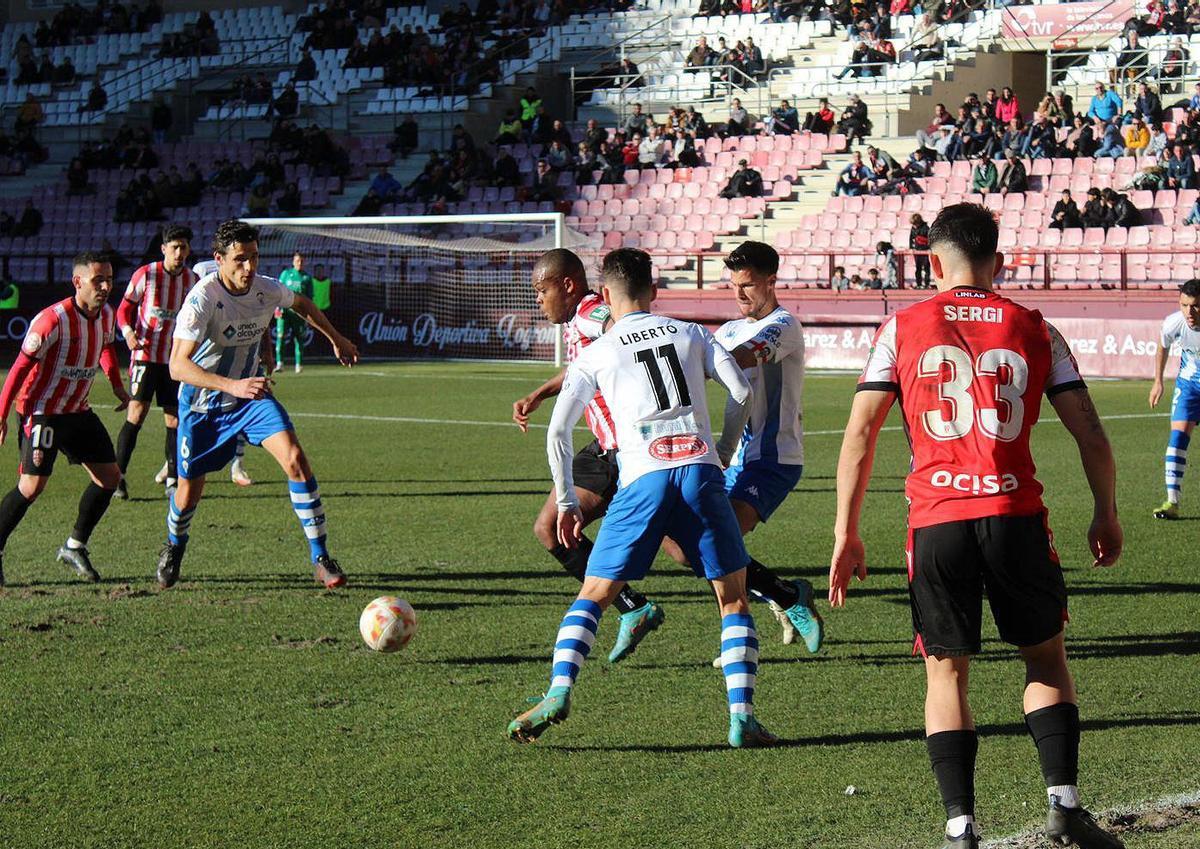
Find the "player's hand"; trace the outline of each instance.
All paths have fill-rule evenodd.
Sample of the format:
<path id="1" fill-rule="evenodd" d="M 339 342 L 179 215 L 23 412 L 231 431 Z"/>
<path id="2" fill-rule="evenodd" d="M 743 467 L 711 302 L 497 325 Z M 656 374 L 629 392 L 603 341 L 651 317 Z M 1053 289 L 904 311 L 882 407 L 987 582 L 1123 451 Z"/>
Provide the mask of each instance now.
<path id="1" fill-rule="evenodd" d="M 125 410 L 129 405 L 132 399 L 126 390 L 122 387 L 114 387 L 114 394 L 118 400 L 118 404 L 114 409 L 114 411 L 119 412 Z"/>
<path id="2" fill-rule="evenodd" d="M 582 538 L 583 526 L 583 518 L 578 506 L 567 510 L 560 509 L 558 513 L 557 532 L 558 541 L 569 550 L 577 547 Z"/>
<path id="3" fill-rule="evenodd" d="M 1094 557 L 1093 568 L 1110 567 L 1116 564 L 1122 551 L 1123 545 L 1123 531 L 1115 513 L 1106 516 L 1102 515 L 1095 516 L 1088 532 L 1089 547 Z"/>
<path id="4" fill-rule="evenodd" d="M 1152 386 L 1149 397 L 1149 404 L 1151 408 L 1156 407 L 1160 400 L 1163 394 L 1164 388 L 1163 384 L 1161 380 L 1156 380 Z"/>
<path id="5" fill-rule="evenodd" d="M 333 347 L 335 355 L 341 364 L 350 367 L 357 363 L 358 359 L 358 352 L 356 346 L 347 338 L 338 334 L 333 341 Z"/>
<path id="6" fill-rule="evenodd" d="M 234 381 L 230 394 L 242 399 L 255 400 L 264 398 L 269 395 L 274 382 L 270 378 L 263 376 L 257 376 Z"/>
<path id="7" fill-rule="evenodd" d="M 831 607 L 842 607 L 845 603 L 846 593 L 852 573 L 862 582 L 867 578 L 867 569 L 865 561 L 865 546 L 857 534 L 836 537 L 830 569 L 829 579 L 830 583 L 828 598 Z"/>
<path id="8" fill-rule="evenodd" d="M 528 424 L 530 415 L 540 406 L 541 400 L 533 395 L 530 395 L 513 402 L 513 410 L 512 419 L 524 434 L 528 431 Z"/>
<path id="9" fill-rule="evenodd" d="M 130 333 L 124 336 L 124 339 L 130 351 L 134 351 L 143 350 L 147 345 L 146 340 L 138 338 L 135 333 Z"/>

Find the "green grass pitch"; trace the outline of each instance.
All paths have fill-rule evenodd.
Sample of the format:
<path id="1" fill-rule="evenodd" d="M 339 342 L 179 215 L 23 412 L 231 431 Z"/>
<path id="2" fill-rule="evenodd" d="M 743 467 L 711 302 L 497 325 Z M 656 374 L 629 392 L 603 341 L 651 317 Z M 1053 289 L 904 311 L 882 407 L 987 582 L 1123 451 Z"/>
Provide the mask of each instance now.
<path id="1" fill-rule="evenodd" d="M 848 608 L 830 613 L 823 600 L 832 539 L 835 461 L 854 381 L 847 376 L 812 375 L 807 386 L 807 475 L 773 520 L 750 536 L 749 549 L 763 562 L 817 584 L 829 640 L 819 656 L 777 643 L 777 627 L 764 605 L 754 605 L 763 645 L 757 713 L 785 742 L 769 751 L 729 751 L 722 677 L 709 666 L 718 642 L 718 618 L 707 587 L 663 558 L 641 588 L 665 607 L 666 625 L 617 668 L 605 662 L 616 626 L 609 616 L 580 679 L 571 720 L 523 749 L 505 740 L 505 724 L 546 683 L 551 640 L 576 586 L 535 542 L 529 528 L 549 486 L 544 450 L 546 405 L 528 436 L 507 424 L 511 403 L 551 373 L 548 366 L 431 363 L 310 368 L 297 377 L 285 372 L 277 387 L 322 483 L 332 549 L 351 576 L 349 590 L 324 592 L 312 582 L 304 542 L 278 470 L 264 452 L 251 449 L 247 463 L 259 483 L 243 491 L 216 475 L 197 514 L 180 586 L 160 593 L 151 577 L 164 532 L 165 502 L 151 479 L 161 460 L 162 424 L 156 412 L 146 427 L 130 474 L 131 502 L 114 502 L 90 547 L 105 583 L 85 586 L 52 559 L 71 525 L 85 476 L 61 459 L 49 489 L 12 537 L 3 561 L 10 585 L 0 593 L 0 847 L 555 847 L 843 847 L 891 849 L 937 846 L 942 814 L 922 741 L 923 673 L 913 659 L 903 564 L 905 445 L 899 431 L 885 432 L 863 522 L 872 578 L 852 587 Z M 1156 522 L 1149 513 L 1161 500 L 1167 411 L 1148 414 L 1145 382 L 1097 383 L 1094 394 L 1117 451 L 1127 554 L 1113 571 L 1092 571 L 1084 543 L 1091 502 L 1075 450 L 1047 404 L 1034 446 L 1072 596 L 1068 644 L 1084 717 L 1081 784 L 1086 804 L 1100 810 L 1198 790 L 1200 755 L 1200 471 L 1184 482 L 1184 522 Z M 979 818 L 989 838 L 1016 833 L 1040 823 L 1045 801 L 1034 750 L 1021 722 L 1022 669 L 989 622 L 971 686 L 982 740 L 978 768 Z M 381 593 L 402 595 L 417 608 L 421 628 L 408 649 L 390 657 L 369 652 L 356 633 L 360 608 Z M 1200 846 L 1194 824 L 1165 837 L 1130 835 L 1129 848 Z M 120 424 L 104 386 L 92 395 L 114 435 Z M 0 451 L 10 482 L 16 475 L 12 441 Z"/>

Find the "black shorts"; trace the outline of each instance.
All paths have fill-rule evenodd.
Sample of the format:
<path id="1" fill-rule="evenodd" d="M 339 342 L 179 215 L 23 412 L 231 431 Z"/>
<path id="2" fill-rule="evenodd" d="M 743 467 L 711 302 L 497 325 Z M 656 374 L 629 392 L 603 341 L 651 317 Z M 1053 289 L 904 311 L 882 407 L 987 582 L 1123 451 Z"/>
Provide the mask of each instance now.
<path id="1" fill-rule="evenodd" d="M 71 463 L 115 463 L 115 454 L 111 438 L 97 415 L 91 410 L 86 412 L 51 415 L 38 414 L 21 418 L 20 441 L 20 473 L 38 476 L 50 476 L 59 450 L 65 454 Z"/>
<path id="2" fill-rule="evenodd" d="M 130 366 L 130 395 L 133 400 L 147 404 L 153 397 L 160 408 L 178 408 L 179 381 L 171 379 L 169 365 L 164 363 L 141 362 L 133 361 Z"/>
<path id="3" fill-rule="evenodd" d="M 611 499 L 616 492 L 619 474 L 616 450 L 606 451 L 601 449 L 596 439 L 575 454 L 572 463 L 574 486 L 592 492 L 606 499 Z"/>
<path id="4" fill-rule="evenodd" d="M 1059 634 L 1066 620 L 1067 592 L 1044 512 L 1027 516 L 999 516 L 949 522 L 910 530 L 909 546 L 910 580 L 909 588 L 916 648 L 923 656 L 960 656 L 978 653 L 981 647 L 982 598 L 985 591 L 1002 640 L 1020 647 L 1037 645 Z"/>

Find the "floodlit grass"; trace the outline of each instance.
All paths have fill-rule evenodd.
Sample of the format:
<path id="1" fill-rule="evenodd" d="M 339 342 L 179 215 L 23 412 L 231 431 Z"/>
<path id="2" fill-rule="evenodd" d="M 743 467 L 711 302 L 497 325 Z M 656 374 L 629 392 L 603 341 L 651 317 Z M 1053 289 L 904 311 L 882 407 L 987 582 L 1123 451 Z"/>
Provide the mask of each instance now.
<path id="1" fill-rule="evenodd" d="M 311 581 L 305 545 L 279 472 L 265 453 L 251 449 L 247 463 L 259 483 L 244 491 L 215 475 L 196 517 L 179 587 L 160 593 L 151 577 L 164 529 L 165 502 L 151 478 L 161 461 L 161 416 L 146 425 L 130 476 L 131 503 L 115 502 L 90 547 L 104 584 L 83 585 L 52 559 L 72 523 L 84 475 L 61 459 L 49 489 L 11 539 L 3 561 L 10 585 L 0 593 L 0 846 L 6 847 L 672 847 L 923 847 L 936 845 L 943 816 L 922 743 L 923 673 L 909 654 L 911 634 L 903 563 L 905 446 L 900 432 L 885 432 L 863 524 L 872 578 L 852 587 L 848 609 L 827 614 L 828 644 L 817 657 L 777 643 L 777 627 L 764 606 L 755 605 L 763 646 L 757 712 L 785 743 L 769 751 L 729 751 L 722 677 L 709 666 L 718 642 L 718 618 L 707 587 L 663 558 L 641 589 L 663 605 L 667 623 L 615 669 L 604 660 L 616 629 L 609 616 L 580 679 L 571 720 L 524 749 L 504 739 L 505 724 L 547 681 L 549 647 L 575 585 L 533 539 L 529 527 L 549 488 L 542 429 L 523 435 L 507 422 L 512 401 L 549 374 L 548 367 L 431 363 L 285 372 L 278 387 L 322 484 L 332 547 L 351 577 L 349 590 L 325 593 Z M 1161 501 L 1166 415 L 1107 421 L 1118 455 L 1127 554 L 1114 571 L 1092 571 L 1084 539 L 1091 503 L 1074 447 L 1047 404 L 1034 444 L 1072 599 L 1069 641 L 1084 717 L 1081 783 L 1086 802 L 1095 810 L 1197 789 L 1200 754 L 1200 556 L 1200 475 L 1185 482 L 1184 522 L 1155 522 L 1149 512 Z M 979 816 L 989 837 L 1018 832 L 1041 821 L 1045 793 L 1019 708 L 1023 670 L 989 623 L 971 685 L 982 739 L 978 770 Z M 854 380 L 845 376 L 812 376 L 807 388 L 807 475 L 776 516 L 748 540 L 753 554 L 787 574 L 810 578 L 824 597 L 834 511 L 834 465 Z M 378 594 L 402 594 L 417 608 L 421 629 L 405 653 L 385 657 L 366 650 L 356 633 L 359 610 Z M 1144 414 L 1147 383 L 1097 383 L 1092 388 L 1103 416 Z M 1130 847 L 1200 846 L 1195 827 L 1169 840 L 1144 836 Z M 15 448 L 0 451 L 14 479 Z M 115 434 L 120 416 L 103 414 Z"/>

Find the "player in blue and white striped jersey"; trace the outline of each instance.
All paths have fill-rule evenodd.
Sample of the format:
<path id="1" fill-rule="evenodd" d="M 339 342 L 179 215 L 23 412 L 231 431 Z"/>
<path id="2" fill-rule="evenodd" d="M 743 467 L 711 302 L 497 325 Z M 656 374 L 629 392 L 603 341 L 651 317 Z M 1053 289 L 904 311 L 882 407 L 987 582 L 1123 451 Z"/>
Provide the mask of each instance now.
<path id="1" fill-rule="evenodd" d="M 1163 373 L 1173 347 L 1178 346 L 1181 354 L 1181 360 L 1172 401 L 1171 428 L 1165 459 L 1165 478 L 1167 498 L 1163 505 L 1154 511 L 1154 517 L 1162 519 L 1175 519 L 1179 517 L 1179 503 L 1183 476 L 1186 470 L 1188 446 L 1195 423 L 1200 422 L 1200 279 L 1192 279 L 1183 284 L 1179 291 L 1179 309 L 1164 320 L 1157 358 L 1155 376 L 1149 399 L 1151 407 L 1156 406 L 1164 393 Z"/>
<path id="2" fill-rule="evenodd" d="M 288 477 L 291 500 L 309 544 L 315 578 L 329 588 L 344 585 L 347 578 L 326 548 L 324 509 L 315 477 L 284 409 L 271 394 L 272 381 L 261 372 L 260 349 L 277 307 L 291 308 L 328 338 L 339 361 L 348 366 L 357 361 L 357 350 L 308 299 L 293 292 L 275 280 L 258 275 L 258 230 L 233 218 L 220 225 L 214 239 L 214 257 L 219 263 L 218 271 L 203 278 L 190 290 L 176 319 L 170 364 L 171 376 L 181 382 L 178 457 L 179 482 L 168 509 L 168 537 L 159 559 L 157 574 L 160 585 L 168 588 L 177 582 L 191 521 L 202 494 L 206 475 L 224 467 L 233 457 L 239 435 L 270 452 Z"/>

